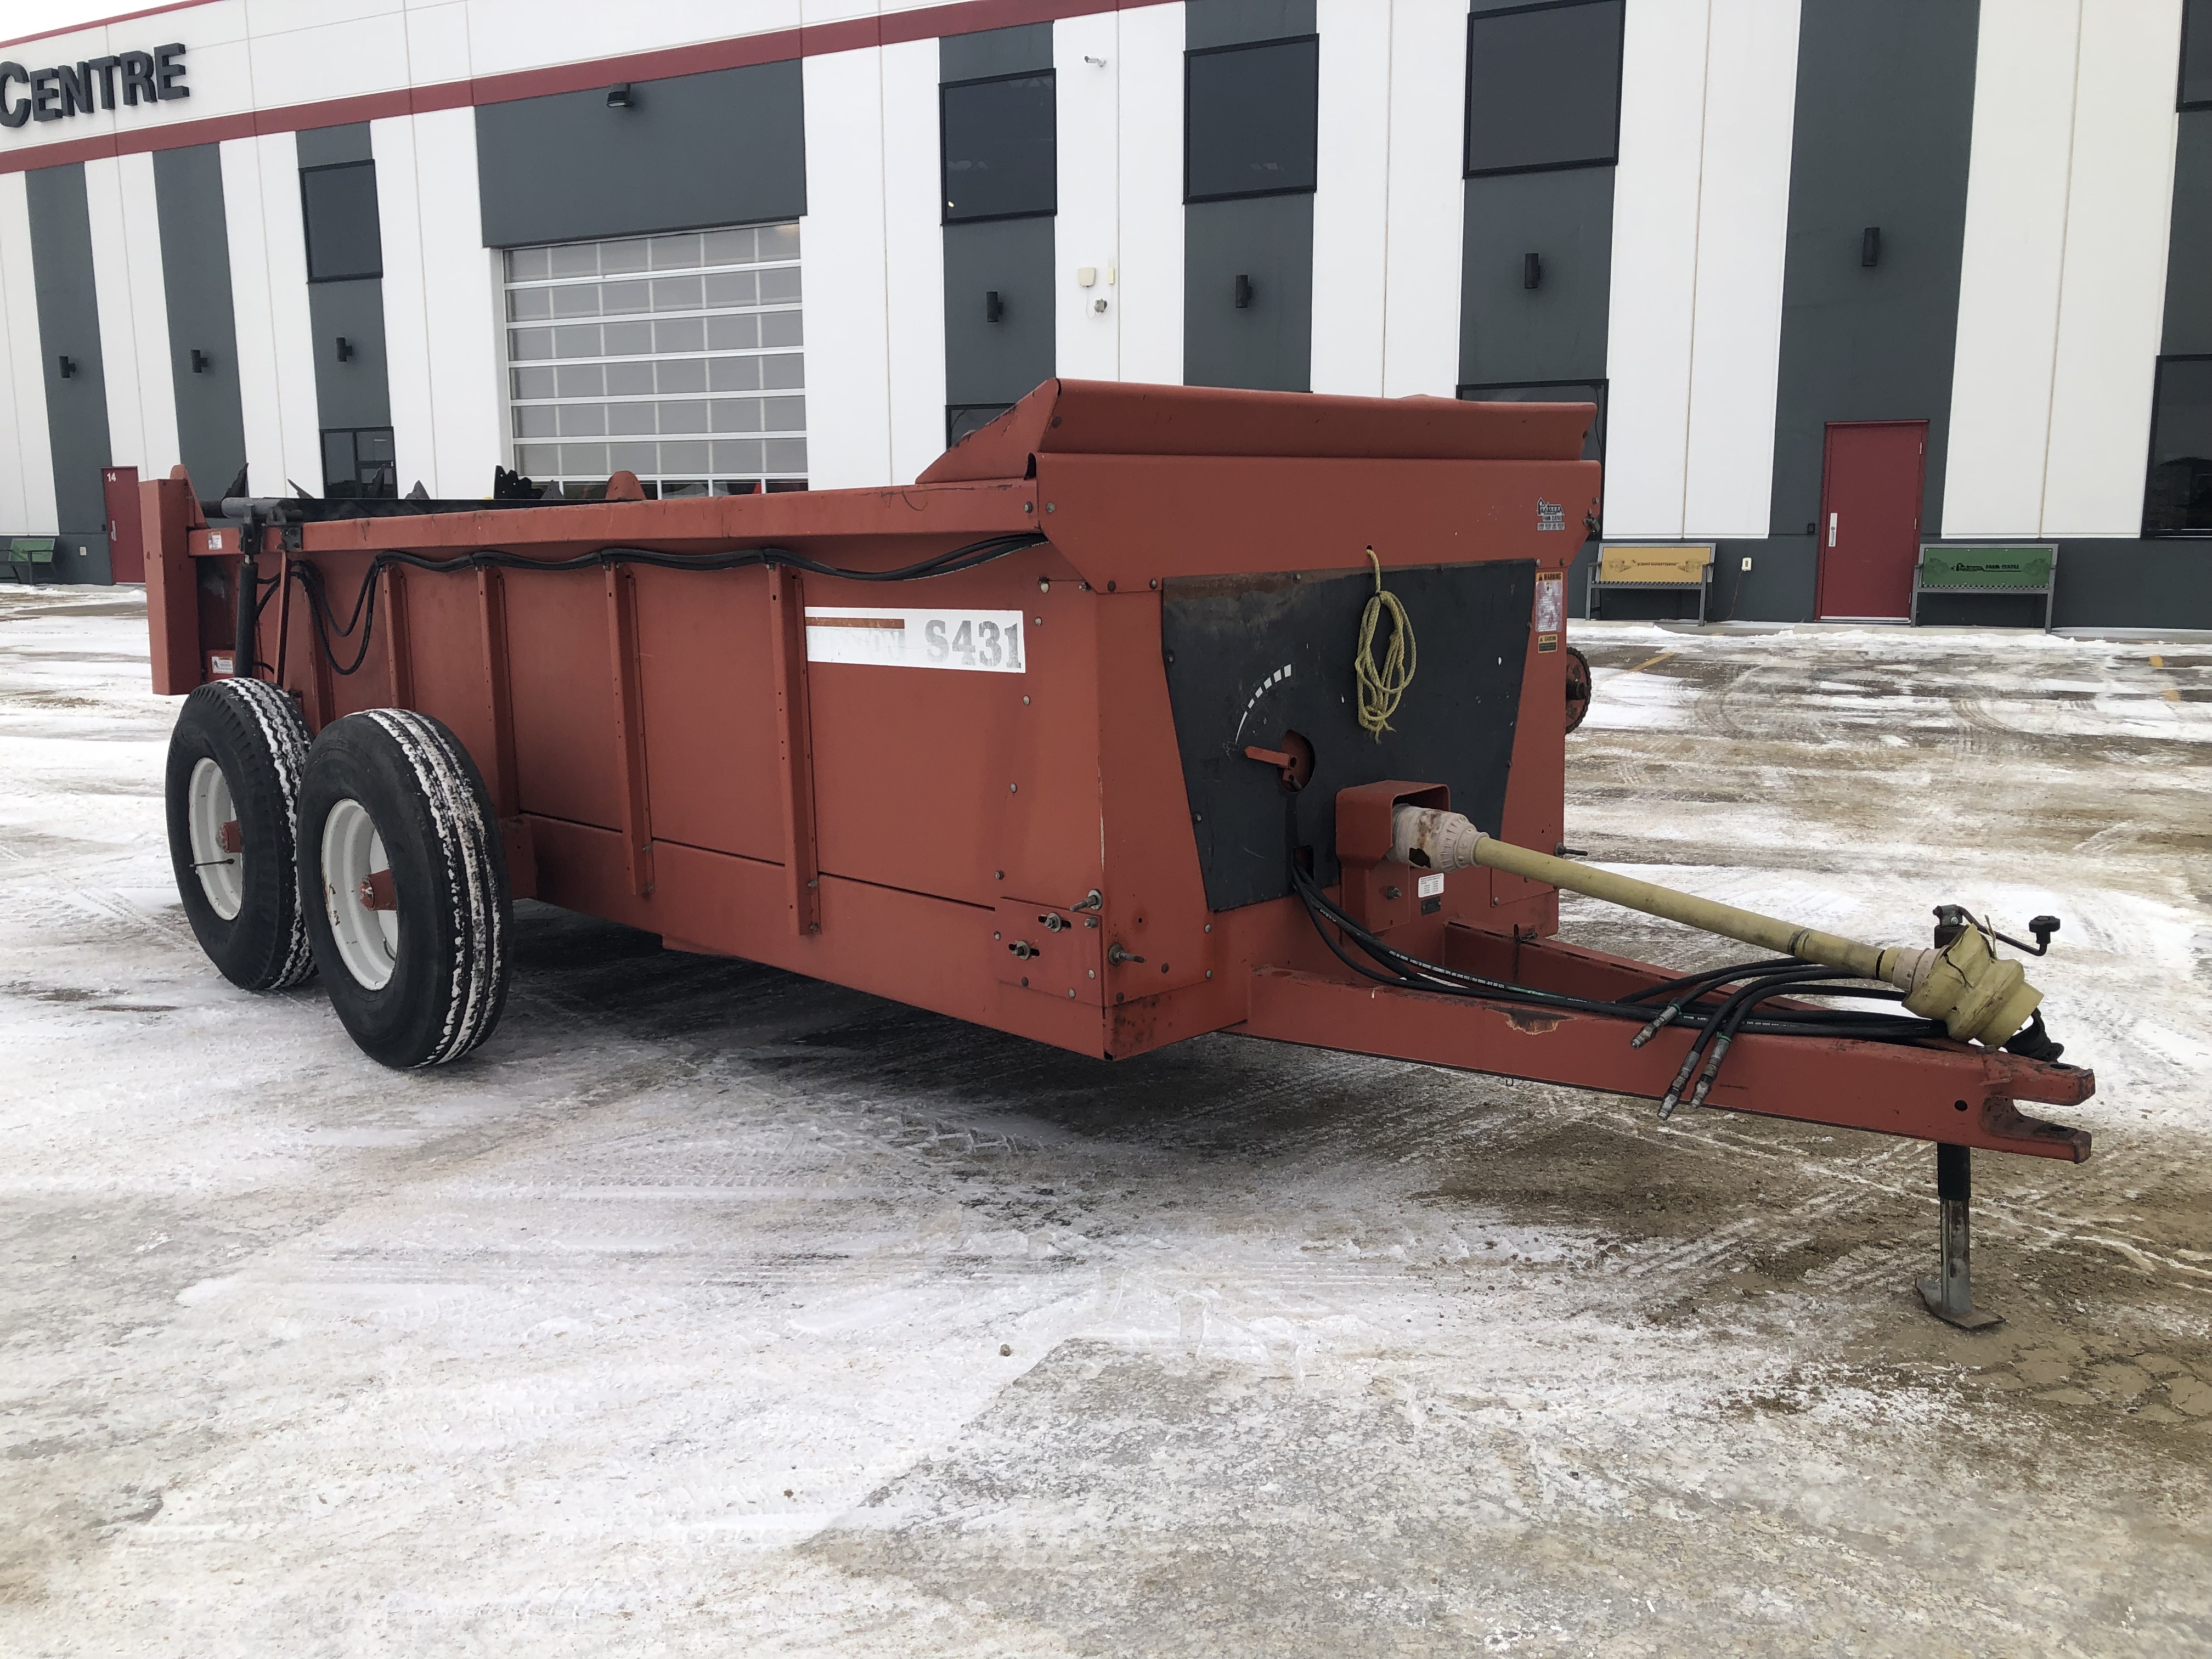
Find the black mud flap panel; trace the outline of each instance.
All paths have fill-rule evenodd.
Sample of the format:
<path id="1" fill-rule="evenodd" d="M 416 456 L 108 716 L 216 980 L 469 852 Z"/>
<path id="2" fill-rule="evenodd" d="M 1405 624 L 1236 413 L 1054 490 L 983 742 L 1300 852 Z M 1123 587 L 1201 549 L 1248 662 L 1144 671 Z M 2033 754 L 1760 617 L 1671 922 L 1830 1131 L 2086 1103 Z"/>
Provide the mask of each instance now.
<path id="1" fill-rule="evenodd" d="M 1455 809 L 1497 834 L 1506 791 L 1534 602 L 1534 562 L 1522 561 L 1389 570 L 1384 582 L 1407 609 L 1418 646 L 1417 674 L 1380 742 L 1359 726 L 1354 662 L 1364 605 L 1376 589 L 1372 574 L 1172 579 L 1164 586 L 1163 646 L 1175 724 L 1209 908 L 1221 911 L 1286 896 L 1287 812 L 1294 818 L 1296 844 L 1312 848 L 1316 875 L 1325 886 L 1339 879 L 1334 841 L 1334 798 L 1342 788 L 1395 778 L 1448 786 Z M 1300 738 L 1312 750 L 1310 781 L 1292 794 L 1275 766 L 1246 757 L 1247 747 L 1297 752 Z M 1379 662 L 1390 628 L 1386 617 L 1375 650 Z"/>

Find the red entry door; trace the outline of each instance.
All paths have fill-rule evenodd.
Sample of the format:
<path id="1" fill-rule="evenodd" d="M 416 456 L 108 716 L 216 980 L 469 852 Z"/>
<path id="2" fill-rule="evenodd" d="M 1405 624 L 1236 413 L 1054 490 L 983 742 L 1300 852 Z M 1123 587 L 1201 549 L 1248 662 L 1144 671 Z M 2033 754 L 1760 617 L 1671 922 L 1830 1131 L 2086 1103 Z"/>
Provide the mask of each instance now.
<path id="1" fill-rule="evenodd" d="M 1928 422 L 1887 421 L 1826 425 L 1819 547 L 1816 612 L 1822 619 L 1905 619 L 1910 616 L 1912 579 L 1918 553 Z"/>
<path id="2" fill-rule="evenodd" d="M 138 479 L 135 467 L 110 467 L 103 469 L 103 487 L 112 580 L 117 583 L 143 583 L 145 580 Z"/>

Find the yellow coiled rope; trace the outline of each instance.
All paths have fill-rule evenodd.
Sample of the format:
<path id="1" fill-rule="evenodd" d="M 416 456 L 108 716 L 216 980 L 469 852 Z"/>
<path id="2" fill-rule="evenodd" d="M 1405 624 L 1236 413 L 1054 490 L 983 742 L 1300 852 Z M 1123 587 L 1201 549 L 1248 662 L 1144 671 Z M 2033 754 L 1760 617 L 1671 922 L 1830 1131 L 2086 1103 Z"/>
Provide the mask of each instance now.
<path id="1" fill-rule="evenodd" d="M 1367 599 L 1361 621 L 1354 665 L 1359 698 L 1358 717 L 1361 727 L 1373 734 L 1378 744 L 1399 705 L 1416 672 L 1416 645 L 1409 618 L 1398 597 L 1384 589 L 1379 559 L 1371 546 L 1365 550 L 1375 574 L 1376 592 Z M 1378 669 L 1374 654 L 1375 638 L 1381 619 L 1388 612 L 1393 629 Z"/>

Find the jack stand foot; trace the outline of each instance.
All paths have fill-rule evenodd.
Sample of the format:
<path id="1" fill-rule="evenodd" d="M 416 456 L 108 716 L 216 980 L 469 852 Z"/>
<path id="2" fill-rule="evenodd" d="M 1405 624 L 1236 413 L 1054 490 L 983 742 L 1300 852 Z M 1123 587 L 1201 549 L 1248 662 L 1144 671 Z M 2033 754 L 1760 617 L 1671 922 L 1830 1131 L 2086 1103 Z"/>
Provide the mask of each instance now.
<path id="1" fill-rule="evenodd" d="M 1931 1314 L 1959 1328 L 1975 1332 L 2002 1324 L 2002 1316 L 1972 1306 L 1971 1288 L 1969 1218 L 1971 1190 L 1971 1149 L 1963 1146 L 1937 1145 L 1938 1191 L 1941 1213 L 1939 1274 L 1918 1281 L 1918 1291 Z"/>

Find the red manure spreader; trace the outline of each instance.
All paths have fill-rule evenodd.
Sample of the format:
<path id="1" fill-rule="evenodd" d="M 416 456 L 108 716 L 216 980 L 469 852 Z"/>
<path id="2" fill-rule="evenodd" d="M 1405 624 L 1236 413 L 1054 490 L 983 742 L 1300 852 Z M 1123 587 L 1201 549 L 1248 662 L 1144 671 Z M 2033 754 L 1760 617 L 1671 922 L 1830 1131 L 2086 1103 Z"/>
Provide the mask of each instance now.
<path id="1" fill-rule="evenodd" d="M 221 971 L 248 989 L 287 988 L 316 973 L 362 1048 L 395 1067 L 457 1060 L 492 1032 L 506 994 L 514 898 L 532 897 L 651 932 L 674 950 L 744 957 L 1110 1060 L 1218 1030 L 1534 1079 L 1935 1141 L 1944 1249 L 1923 1294 L 1942 1316 L 1972 1326 L 1966 1234 L 1970 1148 L 2080 1161 L 2089 1136 L 2023 1115 L 2015 1103 L 2079 1103 L 2094 1079 L 2059 1060 L 2021 966 L 1988 922 L 1946 905 L 1931 946 L 1875 948 L 1634 880 L 1563 856 L 1566 709 L 1589 690 L 1565 640 L 1565 571 L 1597 523 L 1599 466 L 1580 459 L 1590 406 L 1374 399 L 1054 380 L 939 459 L 914 486 L 652 501 L 624 474 L 596 501 L 198 500 L 182 476 L 143 485 L 154 686 L 185 697 L 169 755 L 168 820 L 179 890 L 196 933 Z M 1747 942 L 1763 956 L 1693 976 L 1559 942 L 1559 889 L 1589 893 Z"/>

